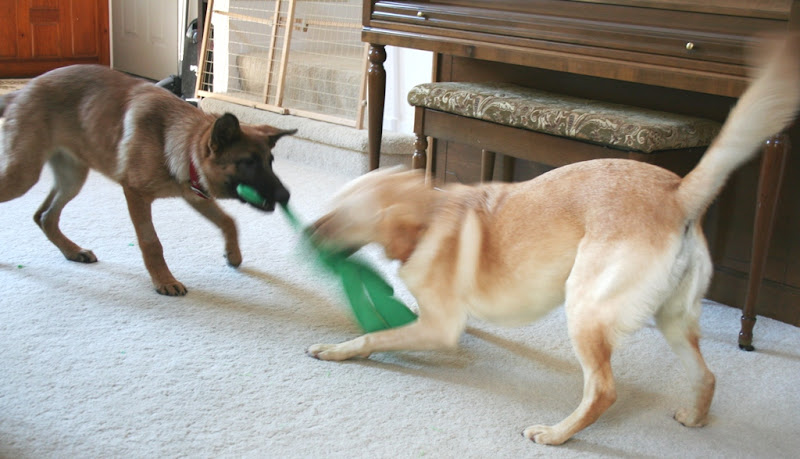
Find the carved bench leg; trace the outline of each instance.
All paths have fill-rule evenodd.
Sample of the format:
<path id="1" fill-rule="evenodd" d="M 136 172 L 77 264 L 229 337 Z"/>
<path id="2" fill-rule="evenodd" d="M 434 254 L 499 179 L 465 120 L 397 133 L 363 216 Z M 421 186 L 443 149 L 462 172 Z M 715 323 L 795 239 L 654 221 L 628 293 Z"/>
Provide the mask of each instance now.
<path id="1" fill-rule="evenodd" d="M 515 161 L 515 157 L 508 155 L 502 155 L 503 167 L 503 181 L 509 183 L 514 181 Z"/>
<path id="2" fill-rule="evenodd" d="M 412 169 L 426 169 L 427 161 L 427 152 L 428 144 L 427 137 L 418 133 L 414 144 L 415 149 L 412 158 Z"/>
<path id="3" fill-rule="evenodd" d="M 486 150 L 482 150 L 481 163 L 481 182 L 488 182 L 492 181 L 494 173 L 494 168 L 496 156 L 496 153 L 491 151 Z"/>
<path id="4" fill-rule="evenodd" d="M 427 154 L 428 142 L 424 132 L 425 117 L 426 111 L 424 107 L 418 106 L 415 108 L 414 131 L 416 138 L 414 145 L 414 152 L 412 158 L 412 169 L 426 169 L 427 163 Z"/>
<path id="5" fill-rule="evenodd" d="M 753 337 L 752 333 L 756 320 L 755 309 L 767 259 L 769 245 L 773 230 L 775 211 L 784 174 L 786 162 L 790 148 L 788 135 L 782 134 L 767 141 L 764 146 L 758 184 L 757 205 L 754 226 L 752 253 L 746 297 L 741 320 L 741 330 L 739 334 L 739 348 L 748 351 L 754 350 L 752 343 Z"/>
<path id="6" fill-rule="evenodd" d="M 481 165 L 481 182 L 488 182 L 493 180 L 495 166 L 496 152 L 482 150 Z M 505 182 L 512 182 L 514 175 L 515 159 L 513 156 L 500 154 L 503 163 L 502 176 L 502 180 Z"/>

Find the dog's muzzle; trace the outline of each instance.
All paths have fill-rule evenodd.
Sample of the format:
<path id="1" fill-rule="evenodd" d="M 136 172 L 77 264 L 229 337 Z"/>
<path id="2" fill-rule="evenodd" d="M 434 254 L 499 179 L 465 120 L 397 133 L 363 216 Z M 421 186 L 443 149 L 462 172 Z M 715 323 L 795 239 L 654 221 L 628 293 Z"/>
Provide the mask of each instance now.
<path id="1" fill-rule="evenodd" d="M 276 204 L 287 205 L 290 198 L 290 192 L 280 183 L 277 187 L 265 189 L 245 185 L 245 188 L 250 190 L 246 196 L 236 193 L 239 200 L 247 203 L 260 210 L 267 212 L 271 212 L 275 210 Z M 234 188 L 238 189 L 238 186 Z"/>

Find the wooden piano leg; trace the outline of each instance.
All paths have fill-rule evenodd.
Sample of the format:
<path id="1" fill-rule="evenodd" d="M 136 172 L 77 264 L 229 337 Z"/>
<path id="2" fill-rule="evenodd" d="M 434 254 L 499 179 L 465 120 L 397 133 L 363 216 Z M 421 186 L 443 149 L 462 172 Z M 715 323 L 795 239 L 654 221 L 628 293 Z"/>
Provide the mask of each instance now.
<path id="1" fill-rule="evenodd" d="M 755 308 L 762 281 L 774 224 L 775 210 L 784 174 L 786 162 L 790 148 L 789 139 L 786 134 L 782 134 L 768 140 L 764 146 L 758 184 L 757 206 L 754 227 L 751 262 L 746 297 L 741 320 L 741 330 L 739 334 L 739 348 L 748 351 L 754 351 L 752 343 L 753 337 L 752 333 L 756 320 Z"/>
<path id="2" fill-rule="evenodd" d="M 368 77 L 368 137 L 369 169 L 373 170 L 379 167 L 383 122 L 385 100 L 386 78 L 386 73 L 383 65 L 386 60 L 386 53 L 384 45 L 378 45 L 370 44 L 368 55 L 369 64 Z"/>

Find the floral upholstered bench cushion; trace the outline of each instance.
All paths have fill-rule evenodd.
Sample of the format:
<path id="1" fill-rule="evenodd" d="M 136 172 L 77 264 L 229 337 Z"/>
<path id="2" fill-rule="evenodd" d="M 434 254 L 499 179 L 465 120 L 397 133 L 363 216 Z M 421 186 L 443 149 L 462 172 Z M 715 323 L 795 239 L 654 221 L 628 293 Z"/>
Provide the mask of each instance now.
<path id="1" fill-rule="evenodd" d="M 421 84 L 413 88 L 408 95 L 408 102 L 413 105 L 510 126 L 584 141 L 619 149 L 649 153 L 658 151 L 708 146 L 719 131 L 720 124 L 712 120 L 569 96 L 527 88 L 505 83 L 442 82 Z"/>

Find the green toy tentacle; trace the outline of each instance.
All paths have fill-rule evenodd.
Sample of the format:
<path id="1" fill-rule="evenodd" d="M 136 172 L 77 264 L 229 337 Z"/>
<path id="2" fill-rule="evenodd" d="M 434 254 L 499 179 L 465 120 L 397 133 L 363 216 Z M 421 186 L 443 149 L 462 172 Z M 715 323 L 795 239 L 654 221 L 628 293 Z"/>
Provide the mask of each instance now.
<path id="1" fill-rule="evenodd" d="M 363 331 L 370 332 L 402 326 L 416 320 L 417 316 L 393 295 L 393 288 L 373 269 L 364 263 L 340 253 L 326 251 L 309 243 L 314 251 L 319 264 L 325 267 L 340 278 L 347 298 L 356 319 Z M 242 199 L 257 206 L 261 205 L 264 201 L 257 191 L 251 187 L 241 184 L 237 188 L 237 192 Z M 300 222 L 286 204 L 280 205 L 293 228 L 301 233 L 305 239 L 307 236 Z"/>

